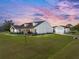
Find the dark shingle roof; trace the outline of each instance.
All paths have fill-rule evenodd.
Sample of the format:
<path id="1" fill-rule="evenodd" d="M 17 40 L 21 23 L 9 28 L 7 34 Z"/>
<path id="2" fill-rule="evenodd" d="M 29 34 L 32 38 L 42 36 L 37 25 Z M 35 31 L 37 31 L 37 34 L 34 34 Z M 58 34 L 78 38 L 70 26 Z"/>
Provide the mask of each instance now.
<path id="1" fill-rule="evenodd" d="M 20 29 L 22 27 L 18 25 L 13 25 L 16 29 Z"/>
<path id="2" fill-rule="evenodd" d="M 21 28 L 33 28 L 33 24 L 31 23 L 24 23 L 28 25 L 26 26 L 25 27 L 23 23 L 21 26 Z"/>
<path id="3" fill-rule="evenodd" d="M 45 21 L 38 21 L 34 22 L 34 23 L 38 23 L 34 26 L 33 26 L 33 22 L 29 23 L 24 23 L 28 25 L 26 26 L 23 25 L 25 24 L 19 25 L 21 26 L 17 25 L 14 25 L 14 27 L 18 29 L 25 28 L 33 28 L 39 25 Z"/>
<path id="4" fill-rule="evenodd" d="M 39 25 L 45 21 L 40 21 L 38 22 L 34 22 L 37 23 L 34 27 L 35 27 Z"/>

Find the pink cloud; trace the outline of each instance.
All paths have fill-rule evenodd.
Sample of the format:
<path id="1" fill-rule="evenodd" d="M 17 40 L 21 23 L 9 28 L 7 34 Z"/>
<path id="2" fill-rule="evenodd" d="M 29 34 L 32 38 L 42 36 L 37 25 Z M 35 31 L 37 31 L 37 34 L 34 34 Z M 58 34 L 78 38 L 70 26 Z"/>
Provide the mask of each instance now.
<path id="1" fill-rule="evenodd" d="M 58 3 L 59 8 L 58 6 L 59 10 L 58 8 L 59 12 L 65 13 L 63 14 L 74 15 L 79 15 L 79 9 L 78 8 L 74 8 L 73 5 L 74 4 L 67 1 L 62 1 Z"/>
<path id="2" fill-rule="evenodd" d="M 32 22 L 35 17 L 35 16 L 32 15 L 36 13 L 42 13 L 44 16 L 40 17 L 41 19 L 43 19 L 49 22 L 53 27 L 54 25 L 65 25 L 65 24 L 69 24 L 70 23 L 70 24 L 76 24 L 79 23 L 79 20 L 75 20 L 74 18 L 75 18 L 75 15 L 79 14 L 79 13 L 75 12 L 75 11 L 78 11 L 77 9 L 74 9 L 74 8 L 69 8 L 67 7 L 66 9 L 65 7 L 59 7 L 59 9 L 49 10 L 45 8 L 42 8 L 42 7 L 40 8 L 40 7 L 34 7 L 34 6 L 25 6 L 24 5 L 22 6 L 22 5 L 20 6 L 20 5 L 16 6 L 16 7 L 14 6 L 7 7 L 7 9 L 9 9 L 8 12 L 6 12 L 6 17 L 7 15 L 10 17 L 15 21 L 15 23 L 19 25 L 23 24 L 23 23 Z M 57 12 L 59 14 L 63 13 L 63 14 L 66 13 L 66 14 L 69 14 L 70 15 L 69 18 L 67 20 L 64 20 L 64 18 L 61 16 L 56 15 Z M 13 14 L 9 12 L 11 8 L 13 8 L 13 10 L 17 10 L 17 13 Z M 13 7 L 15 7 L 14 9 Z M 68 12 L 68 11 L 70 11 Z M 74 14 L 76 14 L 74 15 Z"/>
<path id="3" fill-rule="evenodd" d="M 79 20 L 75 20 L 74 18 L 76 17 L 71 15 L 68 19 L 69 20 L 63 20 L 65 19 L 61 16 L 58 16 L 53 13 L 49 10 L 44 8 L 37 8 L 33 7 L 35 8 L 31 9 L 32 11 L 33 12 L 29 14 L 31 15 L 23 17 L 17 19 L 19 20 L 16 20 L 16 23 L 21 24 L 28 22 L 34 21 L 32 20 L 36 17 L 32 16 L 32 14 L 39 12 L 43 14 L 45 16 L 40 17 L 40 18 L 45 20 L 49 22 L 52 26 L 57 25 L 61 25 L 72 24 L 76 25 L 75 24 L 79 23 Z M 30 9 L 29 8 L 29 10 L 30 10 Z"/>

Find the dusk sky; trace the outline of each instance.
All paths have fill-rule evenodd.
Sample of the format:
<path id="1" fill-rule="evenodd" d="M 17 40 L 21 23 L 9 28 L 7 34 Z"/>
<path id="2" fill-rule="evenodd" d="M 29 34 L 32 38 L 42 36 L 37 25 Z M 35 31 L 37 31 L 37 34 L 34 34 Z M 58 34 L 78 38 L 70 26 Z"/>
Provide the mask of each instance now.
<path id="1" fill-rule="evenodd" d="M 46 20 L 48 22 L 53 26 L 54 25 L 60 25 L 73 24 L 74 25 L 79 23 L 79 0 L 1 0 L 0 3 L 0 22 L 4 20 L 5 18 L 13 20 L 16 24 L 21 24 L 34 21 L 36 18 L 37 22 L 39 19 L 37 18 L 43 19 L 41 20 Z"/>

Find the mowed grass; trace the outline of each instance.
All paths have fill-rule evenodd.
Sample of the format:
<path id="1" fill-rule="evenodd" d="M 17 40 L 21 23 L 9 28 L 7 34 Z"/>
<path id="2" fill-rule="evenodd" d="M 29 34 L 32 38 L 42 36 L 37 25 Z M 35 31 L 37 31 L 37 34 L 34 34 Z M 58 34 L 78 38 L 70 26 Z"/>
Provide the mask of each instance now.
<path id="1" fill-rule="evenodd" d="M 76 41 L 73 41 L 66 46 L 58 52 L 55 54 L 49 57 L 48 59 L 79 59 L 79 40 L 74 40 Z"/>
<path id="2" fill-rule="evenodd" d="M 6 33 L 0 33 L 0 59 L 79 59 L 78 55 L 79 57 L 79 50 L 78 52 L 79 48 L 79 40 L 76 40 L 72 39 L 72 37 L 60 35 L 50 34 L 43 35 L 31 36 L 26 36 L 26 38 L 25 40 L 25 36 L 21 35 L 18 35 Z"/>

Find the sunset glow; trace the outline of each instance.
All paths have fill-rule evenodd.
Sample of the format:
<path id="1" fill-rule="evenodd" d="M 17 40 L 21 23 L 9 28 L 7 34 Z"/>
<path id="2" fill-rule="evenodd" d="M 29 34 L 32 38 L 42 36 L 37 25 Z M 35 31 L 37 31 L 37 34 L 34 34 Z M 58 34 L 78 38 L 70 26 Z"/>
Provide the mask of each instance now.
<path id="1" fill-rule="evenodd" d="M 73 24 L 74 25 L 79 23 L 79 18 L 77 20 L 76 17 L 79 17 L 79 4 L 79 0 L 74 1 L 72 0 L 3 0 L 1 1 L 0 2 L 0 16 L 4 17 L 8 17 L 16 23 L 14 24 L 21 24 L 29 22 L 31 22 L 35 19 L 33 18 L 39 17 L 41 19 L 48 21 L 52 26 L 55 25 L 60 25 Z M 38 14 L 37 13 L 42 15 L 43 16 L 38 15 L 34 15 L 34 14 Z M 68 17 L 65 16 L 68 15 Z"/>

